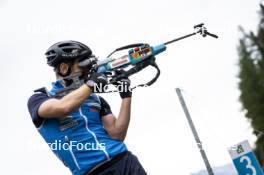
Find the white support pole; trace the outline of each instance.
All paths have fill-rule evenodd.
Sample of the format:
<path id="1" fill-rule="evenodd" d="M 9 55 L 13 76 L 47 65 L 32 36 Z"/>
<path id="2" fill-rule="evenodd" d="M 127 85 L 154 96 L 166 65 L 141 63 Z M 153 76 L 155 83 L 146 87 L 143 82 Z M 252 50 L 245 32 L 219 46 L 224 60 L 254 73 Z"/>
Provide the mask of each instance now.
<path id="1" fill-rule="evenodd" d="M 177 94 L 182 107 L 187 119 L 192 132 L 195 139 L 197 145 L 199 149 L 204 162 L 209 175 L 214 175 L 213 171 L 211 167 L 205 152 L 202 146 L 202 144 L 200 140 L 197 132 L 194 125 L 188 110 L 186 104 L 179 88 L 176 88 L 176 92 Z"/>

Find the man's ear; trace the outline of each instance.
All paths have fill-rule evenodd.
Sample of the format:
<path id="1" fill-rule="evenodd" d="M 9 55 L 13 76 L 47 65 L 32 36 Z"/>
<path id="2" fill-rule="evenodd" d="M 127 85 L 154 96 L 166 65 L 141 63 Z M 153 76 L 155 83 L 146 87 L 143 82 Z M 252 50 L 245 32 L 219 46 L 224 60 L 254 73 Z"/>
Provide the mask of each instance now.
<path id="1" fill-rule="evenodd" d="M 60 63 L 59 68 L 59 73 L 64 76 L 68 73 L 69 69 L 69 65 L 65 63 Z"/>

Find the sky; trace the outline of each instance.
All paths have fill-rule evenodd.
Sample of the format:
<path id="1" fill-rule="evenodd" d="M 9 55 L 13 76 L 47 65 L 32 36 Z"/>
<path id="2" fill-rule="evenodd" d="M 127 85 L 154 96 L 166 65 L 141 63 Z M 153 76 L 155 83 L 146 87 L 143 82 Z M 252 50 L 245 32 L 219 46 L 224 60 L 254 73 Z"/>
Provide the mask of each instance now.
<path id="1" fill-rule="evenodd" d="M 177 1 L 169 0 L 133 0 L 90 1 L 78 0 L 74 1 L 60 0 L 32 1 L 34 0 L 15 1 L 0 0 L 0 13 L 1 25 L 0 30 L 1 62 L 0 77 L 1 81 L 0 102 L 2 109 L 0 135 L 2 141 L 0 152 L 2 165 L 0 174 L 52 174 L 71 174 L 69 170 L 55 157 L 32 124 L 27 108 L 27 101 L 34 89 L 45 86 L 50 88 L 50 83 L 56 79 L 52 69 L 46 65 L 45 52 L 49 46 L 56 42 L 70 39 L 79 41 L 88 45 L 98 57 L 104 58 L 115 48 L 132 43 L 143 42 L 153 45 L 157 45 L 186 34 L 192 33 L 194 25 L 204 22 L 208 30 L 219 35 L 219 40 L 209 37 L 195 36 L 168 46 L 167 51 L 157 56 L 156 60 L 161 70 L 161 76 L 153 86 L 138 89 L 133 92 L 132 112 L 131 121 L 127 137 L 125 141 L 128 147 L 139 159 L 148 173 L 152 175 L 167 174 L 176 174 L 187 175 L 205 168 L 175 91 L 176 86 L 181 88 L 188 107 L 210 162 L 213 167 L 221 166 L 232 162 L 227 150 L 231 146 L 244 140 L 249 140 L 253 148 L 255 140 L 249 122 L 245 119 L 239 99 L 238 81 L 238 57 L 237 52 L 238 40 L 241 35 L 238 30 L 239 24 L 247 30 L 255 31 L 258 21 L 258 0 L 223 0 L 219 1 L 207 0 L 196 1 L 192 0 Z M 147 69 L 131 77 L 132 84 L 135 85 L 151 79 L 155 72 L 151 69 Z M 118 114 L 121 100 L 117 93 L 102 95 L 110 103 L 113 113 Z"/>

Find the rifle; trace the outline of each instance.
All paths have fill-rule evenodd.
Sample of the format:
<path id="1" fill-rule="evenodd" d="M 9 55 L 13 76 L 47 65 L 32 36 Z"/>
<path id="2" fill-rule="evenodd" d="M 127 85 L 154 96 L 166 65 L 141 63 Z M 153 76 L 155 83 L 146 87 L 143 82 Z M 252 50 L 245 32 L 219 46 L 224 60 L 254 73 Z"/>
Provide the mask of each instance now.
<path id="1" fill-rule="evenodd" d="M 116 49 L 108 55 L 105 59 L 99 60 L 95 57 L 85 60 L 79 63 L 79 66 L 84 67 L 89 67 L 91 75 L 93 72 L 104 73 L 108 78 L 110 85 L 120 80 L 125 77 L 128 77 L 140 71 L 149 66 L 154 67 L 157 71 L 155 76 L 151 80 L 146 83 L 138 85 L 130 89 L 134 90 L 136 87 L 145 86 L 149 86 L 153 84 L 157 80 L 160 75 L 160 70 L 158 66 L 155 61 L 156 57 L 155 56 L 165 51 L 168 45 L 181 40 L 188 38 L 197 34 L 204 36 L 202 37 L 210 36 L 214 38 L 218 38 L 218 36 L 209 32 L 204 26 L 204 23 L 202 23 L 194 26 L 194 32 L 180 37 L 155 46 L 151 46 L 146 43 L 137 43 L 124 46 Z M 64 95 L 75 89 L 79 87 L 85 82 L 77 78 L 81 75 L 72 75 L 64 78 L 72 80 L 72 84 L 61 91 L 57 92 L 57 95 Z M 111 57 L 115 53 L 123 50 L 128 50 L 128 54 L 116 59 Z M 107 91 L 110 92 L 117 92 L 115 91 Z"/>

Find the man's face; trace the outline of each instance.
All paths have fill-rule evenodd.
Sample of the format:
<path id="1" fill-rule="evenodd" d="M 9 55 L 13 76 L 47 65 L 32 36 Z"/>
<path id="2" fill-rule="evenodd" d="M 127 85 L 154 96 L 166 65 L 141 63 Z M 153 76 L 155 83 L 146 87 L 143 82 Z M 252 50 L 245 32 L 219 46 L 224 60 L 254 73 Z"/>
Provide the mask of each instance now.
<path id="1" fill-rule="evenodd" d="M 87 67 L 83 67 L 79 66 L 79 61 L 80 60 L 76 59 L 73 64 L 65 63 L 61 63 L 59 66 L 59 71 L 61 75 L 67 76 L 68 71 L 70 71 L 70 75 L 78 74 L 81 73 L 81 77 L 79 78 L 86 79 L 87 79 L 89 74 L 90 70 L 88 66 Z"/>
<path id="2" fill-rule="evenodd" d="M 84 77 L 88 77 L 89 71 L 89 69 L 88 68 L 80 67 L 79 65 L 79 61 L 77 60 L 76 59 L 72 67 L 72 73 L 70 74 L 82 73 L 83 78 Z"/>

